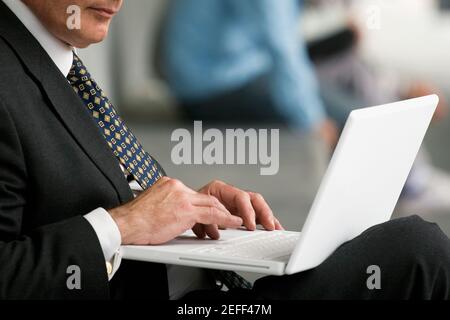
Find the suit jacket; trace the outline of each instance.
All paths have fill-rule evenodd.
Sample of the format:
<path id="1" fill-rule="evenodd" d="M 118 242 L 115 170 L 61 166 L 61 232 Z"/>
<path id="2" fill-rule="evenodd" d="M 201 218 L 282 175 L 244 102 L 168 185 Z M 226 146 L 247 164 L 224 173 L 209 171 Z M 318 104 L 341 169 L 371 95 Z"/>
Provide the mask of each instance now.
<path id="1" fill-rule="evenodd" d="M 115 157 L 105 141 L 92 117 L 85 106 L 45 51 L 14 14 L 0 0 L 0 299 L 59 299 L 168 298 L 165 265 L 124 261 L 112 281 L 108 282 L 103 253 L 94 229 L 82 216 L 99 207 L 112 208 L 132 199 L 133 195 Z M 79 266 L 81 273 L 81 289 L 70 290 L 66 283 L 72 273 L 66 273 L 71 265 Z"/>

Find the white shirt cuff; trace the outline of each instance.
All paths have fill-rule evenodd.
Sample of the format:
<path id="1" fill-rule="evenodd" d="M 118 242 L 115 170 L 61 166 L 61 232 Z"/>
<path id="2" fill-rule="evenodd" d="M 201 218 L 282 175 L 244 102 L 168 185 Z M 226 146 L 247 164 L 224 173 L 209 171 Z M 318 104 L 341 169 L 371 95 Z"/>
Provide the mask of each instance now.
<path id="1" fill-rule="evenodd" d="M 107 263 L 107 269 L 109 278 L 110 280 L 120 266 L 121 258 L 120 245 L 121 247 L 121 235 L 117 225 L 108 212 L 104 208 L 99 208 L 85 215 L 84 217 L 92 226 L 98 238 L 104 255 L 105 260 Z"/>

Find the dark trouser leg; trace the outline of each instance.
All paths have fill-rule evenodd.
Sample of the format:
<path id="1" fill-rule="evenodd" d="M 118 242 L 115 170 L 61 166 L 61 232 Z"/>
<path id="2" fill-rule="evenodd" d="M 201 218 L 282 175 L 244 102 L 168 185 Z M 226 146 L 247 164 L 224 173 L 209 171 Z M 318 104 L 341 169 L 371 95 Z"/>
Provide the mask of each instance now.
<path id="1" fill-rule="evenodd" d="M 263 278 L 257 281 L 252 292 L 248 292 L 249 297 L 268 299 L 450 299 L 450 241 L 437 225 L 426 222 L 416 216 L 395 220 L 371 228 L 358 237 L 342 246 L 320 266 L 312 270 L 293 275 L 278 277 L 272 276 Z M 381 273 L 381 290 L 369 290 L 367 286 L 367 280 L 372 275 L 367 273 L 367 268 L 372 265 L 379 266 Z"/>

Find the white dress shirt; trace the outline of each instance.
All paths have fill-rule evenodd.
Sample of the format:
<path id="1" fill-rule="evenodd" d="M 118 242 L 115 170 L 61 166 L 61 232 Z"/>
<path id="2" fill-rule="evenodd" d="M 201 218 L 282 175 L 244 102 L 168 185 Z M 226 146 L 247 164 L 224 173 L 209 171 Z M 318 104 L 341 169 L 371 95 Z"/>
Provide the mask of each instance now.
<path id="1" fill-rule="evenodd" d="M 74 48 L 69 45 L 64 43 L 55 37 L 44 27 L 40 21 L 28 7 L 20 0 L 2 0 L 19 19 L 40 44 L 64 76 L 67 77 L 71 69 L 73 61 L 73 54 Z M 121 249 L 121 235 L 117 225 L 108 212 L 104 208 L 99 208 L 83 216 L 94 229 L 99 240 L 104 256 L 106 263 L 106 269 L 110 281 L 119 268 L 122 256 Z M 205 288 L 212 288 L 205 274 L 200 269 L 175 266 L 167 266 L 168 277 L 169 281 L 169 294 L 171 299 L 176 299 L 193 290 Z M 139 184 L 135 181 L 131 181 L 129 185 L 135 196 L 143 191 Z M 118 164 L 124 173 L 124 179 L 128 174 L 118 161 Z"/>

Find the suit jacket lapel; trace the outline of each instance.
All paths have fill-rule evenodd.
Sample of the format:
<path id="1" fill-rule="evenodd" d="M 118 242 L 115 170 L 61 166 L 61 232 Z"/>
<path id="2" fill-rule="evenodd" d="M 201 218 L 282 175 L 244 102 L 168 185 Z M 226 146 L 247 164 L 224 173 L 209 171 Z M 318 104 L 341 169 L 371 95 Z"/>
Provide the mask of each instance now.
<path id="1" fill-rule="evenodd" d="M 131 199 L 133 195 L 115 157 L 106 143 L 94 120 L 78 96 L 42 47 L 4 3 L 0 0 L 0 35 L 11 47 L 34 78 L 40 85 L 65 126 L 82 149 L 112 184 L 115 188 L 121 202 Z"/>

